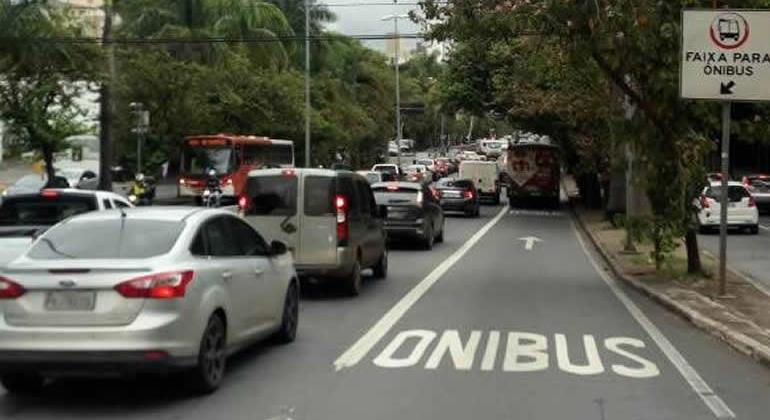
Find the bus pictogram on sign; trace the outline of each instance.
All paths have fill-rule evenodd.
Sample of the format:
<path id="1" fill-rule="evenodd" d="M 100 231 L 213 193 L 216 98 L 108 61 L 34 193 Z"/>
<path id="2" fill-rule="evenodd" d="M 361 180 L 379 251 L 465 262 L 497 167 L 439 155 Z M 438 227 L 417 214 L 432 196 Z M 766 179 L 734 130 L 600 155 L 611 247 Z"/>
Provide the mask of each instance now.
<path id="1" fill-rule="evenodd" d="M 730 50 L 736 49 L 742 46 L 749 38 L 750 30 L 747 20 L 738 13 L 729 12 L 717 15 L 712 22 L 710 29 L 710 37 L 713 43 L 721 49 Z"/>

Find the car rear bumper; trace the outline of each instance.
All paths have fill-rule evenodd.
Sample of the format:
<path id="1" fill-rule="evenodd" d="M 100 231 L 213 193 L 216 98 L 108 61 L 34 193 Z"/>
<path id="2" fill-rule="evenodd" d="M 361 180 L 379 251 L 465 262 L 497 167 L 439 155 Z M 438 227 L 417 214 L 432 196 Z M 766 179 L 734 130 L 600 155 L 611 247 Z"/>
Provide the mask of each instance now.
<path id="1" fill-rule="evenodd" d="M 470 211 L 475 209 L 475 202 L 471 199 L 442 199 L 440 202 L 441 208 L 447 211 L 464 211 L 462 212 Z"/>
<path id="2" fill-rule="evenodd" d="M 161 351 L 0 351 L 0 372 L 26 371 L 88 374 L 121 373 L 144 371 L 171 371 L 194 366 L 197 361 L 197 356 L 173 356 Z"/>
<path id="3" fill-rule="evenodd" d="M 739 227 L 743 227 L 756 226 L 759 222 L 757 210 L 750 212 L 745 212 L 735 213 L 728 210 L 728 221 L 727 219 L 728 226 Z M 701 212 L 698 216 L 700 225 L 706 227 L 715 227 L 720 225 L 720 216 L 719 212 Z"/>
<path id="4" fill-rule="evenodd" d="M 425 223 L 421 220 L 416 221 L 385 221 L 384 230 L 385 230 L 389 238 L 423 236 L 425 232 Z"/>
<path id="5" fill-rule="evenodd" d="M 336 260 L 318 264 L 309 264 L 295 263 L 295 268 L 299 277 L 311 277 L 315 276 L 328 277 L 342 277 L 350 274 L 356 258 L 353 247 L 347 246 L 342 247 L 337 247 Z"/>

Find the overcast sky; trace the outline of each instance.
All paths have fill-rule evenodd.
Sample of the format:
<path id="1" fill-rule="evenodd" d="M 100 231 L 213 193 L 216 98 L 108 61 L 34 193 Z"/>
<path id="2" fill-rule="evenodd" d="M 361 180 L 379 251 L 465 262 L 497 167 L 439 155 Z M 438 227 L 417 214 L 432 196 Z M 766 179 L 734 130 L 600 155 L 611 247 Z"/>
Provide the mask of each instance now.
<path id="1" fill-rule="evenodd" d="M 386 0 L 319 0 L 319 4 L 329 4 L 328 8 L 337 15 L 337 21 L 327 26 L 329 30 L 333 30 L 348 35 L 381 35 L 392 33 L 394 28 L 393 21 L 380 21 L 383 16 L 394 14 L 408 14 L 410 10 L 420 10 L 416 0 L 404 0 L 405 5 L 392 4 Z M 415 33 L 419 31 L 418 26 L 407 20 L 399 20 L 399 33 Z M 366 45 L 384 51 L 385 41 L 365 41 Z M 416 40 L 405 40 L 404 44 L 411 48 L 416 44 Z"/>

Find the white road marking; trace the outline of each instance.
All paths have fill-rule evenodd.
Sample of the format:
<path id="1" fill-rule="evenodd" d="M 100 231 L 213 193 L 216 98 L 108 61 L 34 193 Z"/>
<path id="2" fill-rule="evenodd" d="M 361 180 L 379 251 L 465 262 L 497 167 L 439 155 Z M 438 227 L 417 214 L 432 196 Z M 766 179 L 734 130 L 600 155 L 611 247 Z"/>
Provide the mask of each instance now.
<path id="1" fill-rule="evenodd" d="M 336 371 L 353 366 L 360 362 L 367 354 L 390 330 L 411 307 L 456 263 L 498 223 L 509 212 L 509 207 L 505 205 L 497 215 L 470 238 L 456 251 L 424 278 L 401 299 L 356 342 L 333 362 Z"/>
<path id="2" fill-rule="evenodd" d="M 522 237 L 517 239 L 520 241 L 524 241 L 525 243 L 525 250 L 530 251 L 534 249 L 534 245 L 539 242 L 543 242 L 541 239 L 533 236 L 528 236 L 530 237 Z"/>
<path id="3" fill-rule="evenodd" d="M 625 293 L 618 285 L 616 281 L 607 274 L 599 265 L 593 257 L 576 227 L 573 220 L 572 226 L 576 236 L 585 254 L 597 273 L 640 325 L 647 333 L 676 368 L 698 396 L 703 400 L 717 418 L 736 418 L 735 414 L 727 405 L 713 390 L 666 337 Z"/>
<path id="4" fill-rule="evenodd" d="M 483 371 L 492 371 L 494 368 L 500 337 L 500 331 L 490 331 L 487 342 L 487 346 L 482 360 L 481 369 Z"/>
<path id="5" fill-rule="evenodd" d="M 764 230 L 770 230 L 770 227 L 763 225 L 760 224 L 759 227 Z"/>

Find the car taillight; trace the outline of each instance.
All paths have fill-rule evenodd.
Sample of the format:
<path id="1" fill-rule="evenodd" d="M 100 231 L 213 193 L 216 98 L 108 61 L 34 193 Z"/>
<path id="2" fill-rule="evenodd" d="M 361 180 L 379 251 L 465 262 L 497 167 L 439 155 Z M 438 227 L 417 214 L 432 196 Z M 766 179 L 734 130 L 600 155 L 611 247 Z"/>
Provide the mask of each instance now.
<path id="1" fill-rule="evenodd" d="M 245 195 L 240 195 L 238 199 L 237 205 L 238 205 L 239 210 L 244 211 L 248 210 L 249 200 L 247 196 Z"/>
<path id="2" fill-rule="evenodd" d="M 115 286 L 115 290 L 122 296 L 126 298 L 172 299 L 184 297 L 188 284 L 192 281 L 194 272 L 192 271 L 181 271 L 179 272 L 170 272 L 154 274 L 140 277 L 126 281 Z"/>
<path id="3" fill-rule="evenodd" d="M 465 190 L 463 193 L 463 197 L 466 199 L 472 199 L 474 196 L 474 194 L 472 190 Z"/>
<path id="4" fill-rule="evenodd" d="M 338 245 L 345 245 L 349 236 L 348 208 L 348 199 L 343 195 L 336 195 L 334 199 L 334 205 L 336 213 L 336 230 Z"/>
<path id="5" fill-rule="evenodd" d="M 227 176 L 225 177 L 224 177 L 220 180 L 220 184 L 221 186 L 232 185 L 233 183 L 233 181 L 231 177 Z"/>
<path id="6" fill-rule="evenodd" d="M 49 198 L 56 198 L 59 196 L 59 192 L 54 190 L 42 190 L 40 194 L 42 197 Z"/>
<path id="7" fill-rule="evenodd" d="M 701 195 L 700 202 L 701 207 L 705 209 L 710 207 L 710 204 L 707 197 Z"/>
<path id="8" fill-rule="evenodd" d="M 754 198 L 753 197 L 749 197 L 748 206 L 750 208 L 756 207 L 756 203 Z"/>
<path id="9" fill-rule="evenodd" d="M 15 299 L 21 296 L 25 293 L 25 289 L 20 285 L 4 277 L 0 276 L 0 299 Z"/>
<path id="10" fill-rule="evenodd" d="M 295 176 L 296 174 L 294 170 L 292 169 L 285 169 L 280 173 L 284 176 Z"/>

